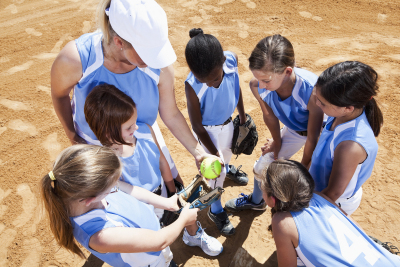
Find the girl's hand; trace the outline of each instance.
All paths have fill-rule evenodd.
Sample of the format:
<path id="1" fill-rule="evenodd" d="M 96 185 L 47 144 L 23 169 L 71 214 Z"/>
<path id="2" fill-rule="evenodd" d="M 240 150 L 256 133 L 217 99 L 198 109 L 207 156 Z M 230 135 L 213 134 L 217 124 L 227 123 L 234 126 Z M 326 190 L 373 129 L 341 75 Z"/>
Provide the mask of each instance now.
<path id="1" fill-rule="evenodd" d="M 271 137 L 271 139 L 267 139 L 267 141 L 264 145 L 264 146 L 261 147 L 262 154 L 263 156 L 268 153 L 273 152 L 274 146 L 274 141 Z"/>
<path id="2" fill-rule="evenodd" d="M 186 204 L 181 213 L 180 214 L 179 219 L 181 219 L 185 221 L 185 226 L 191 225 L 197 222 L 197 212 L 200 210 L 197 208 L 190 209 L 190 204 Z"/>
<path id="3" fill-rule="evenodd" d="M 75 132 L 75 135 L 71 137 L 69 137 L 70 141 L 72 145 L 81 144 L 86 144 L 87 142 L 77 134 Z"/>
<path id="4" fill-rule="evenodd" d="M 262 155 L 264 155 L 268 153 L 273 152 L 274 154 L 274 160 L 276 160 L 278 159 L 278 155 L 281 148 L 281 141 L 277 142 L 272 139 L 267 139 L 267 144 L 266 142 L 262 148 L 261 146 Z"/>
<path id="5" fill-rule="evenodd" d="M 179 210 L 178 199 L 178 195 L 176 194 L 172 195 L 171 197 L 167 198 L 167 200 L 169 205 L 167 206 L 170 208 L 166 209 L 170 211 L 175 211 Z"/>

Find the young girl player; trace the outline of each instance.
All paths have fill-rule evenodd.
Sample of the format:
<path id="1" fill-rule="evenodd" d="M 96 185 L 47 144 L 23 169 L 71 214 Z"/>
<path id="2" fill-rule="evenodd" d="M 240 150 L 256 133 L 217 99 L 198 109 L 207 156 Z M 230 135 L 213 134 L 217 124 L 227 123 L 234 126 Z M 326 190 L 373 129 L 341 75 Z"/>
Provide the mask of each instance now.
<path id="1" fill-rule="evenodd" d="M 320 133 L 323 120 L 323 113 L 316 103 L 316 97 L 312 93 L 318 76 L 309 71 L 295 67 L 295 60 L 293 47 L 289 40 L 280 35 L 273 35 L 262 39 L 253 50 L 249 59 L 249 66 L 254 76 L 250 83 L 250 88 L 260 105 L 264 120 L 272 136 L 262 148 L 262 155 L 253 167 L 255 175 L 253 192 L 248 195 L 242 193 L 240 197 L 227 201 L 225 207 L 233 211 L 237 211 L 249 209 L 262 210 L 266 208 L 257 179 L 268 164 L 277 159 L 289 159 L 304 146 L 303 156 L 301 162 L 304 166 L 308 166 Z M 284 125 L 280 130 L 280 122 Z"/>
<path id="2" fill-rule="evenodd" d="M 224 52 L 220 43 L 215 37 L 209 34 L 204 34 L 202 29 L 192 29 L 189 33 L 191 38 L 186 47 L 185 52 L 186 60 L 191 71 L 185 82 L 185 90 L 189 115 L 193 130 L 200 144 L 211 154 L 221 157 L 225 165 L 219 177 L 209 182 L 212 187 L 222 187 L 226 176 L 231 179 L 240 184 L 247 184 L 248 180 L 244 173 L 237 170 L 230 172 L 229 166 L 229 162 L 232 156 L 231 146 L 233 135 L 233 131 L 232 114 L 237 106 L 241 125 L 246 122 L 246 117 L 243 104 L 241 89 L 239 84 L 238 61 L 236 54 L 228 51 Z M 228 235 L 234 234 L 235 230 L 221 204 L 221 199 L 212 204 L 208 214 L 211 220 L 214 221 L 221 233 Z"/>

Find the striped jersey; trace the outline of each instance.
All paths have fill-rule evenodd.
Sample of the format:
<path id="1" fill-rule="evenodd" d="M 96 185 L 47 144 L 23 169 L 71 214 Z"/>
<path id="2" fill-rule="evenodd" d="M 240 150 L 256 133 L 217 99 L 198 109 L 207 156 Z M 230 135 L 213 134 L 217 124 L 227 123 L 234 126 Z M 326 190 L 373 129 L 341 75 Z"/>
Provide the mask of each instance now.
<path id="1" fill-rule="evenodd" d="M 296 75 L 296 80 L 291 96 L 283 100 L 279 97 L 276 91 L 270 91 L 266 89 L 258 88 L 258 92 L 262 100 L 272 109 L 275 116 L 287 127 L 295 131 L 307 131 L 309 112 L 307 108 L 308 102 L 310 98 L 315 84 L 318 78 L 318 76 L 311 72 L 300 68 L 293 68 Z"/>
<path id="2" fill-rule="evenodd" d="M 308 207 L 298 212 L 290 212 L 295 222 L 297 229 L 299 238 L 298 247 L 295 249 L 299 258 L 307 267 L 322 266 L 333 266 L 338 267 L 343 266 L 366 267 L 370 266 L 377 267 L 391 267 L 400 266 L 400 257 L 391 253 L 373 241 L 351 220 L 341 212 L 338 208 L 321 196 L 315 194 L 310 202 Z"/>
<path id="3" fill-rule="evenodd" d="M 327 123 L 322 132 L 312 156 L 312 162 L 309 171 L 315 182 L 315 191 L 321 191 L 327 187 L 331 173 L 334 159 L 334 153 L 337 146 L 344 141 L 353 141 L 361 145 L 365 150 L 367 154 L 366 160 L 358 165 L 344 193 L 340 198 L 349 198 L 353 196 L 367 179 L 369 178 L 372 172 L 378 150 L 378 145 L 376 139 L 367 119 L 365 111 L 359 116 L 352 120 L 337 126 L 331 131 L 332 124 L 335 118 L 333 117 L 329 117 Z"/>
<path id="4" fill-rule="evenodd" d="M 73 227 L 73 233 L 76 240 L 89 251 L 97 257 L 112 266 L 130 267 L 149 266 L 159 259 L 160 251 L 136 253 L 100 253 L 94 250 L 89 247 L 89 241 L 92 235 L 104 229 L 115 227 L 119 227 L 142 228 L 157 231 L 160 229 L 159 222 L 154 212 L 153 206 L 148 205 L 121 191 L 108 195 L 105 199 L 109 205 L 104 209 L 95 209 L 79 216 L 69 218 Z"/>
<path id="5" fill-rule="evenodd" d="M 85 120 L 84 107 L 86 97 L 95 86 L 106 83 L 113 85 L 133 99 L 136 105 L 138 113 L 138 122 L 143 122 L 153 126 L 158 114 L 159 100 L 158 82 L 159 84 L 160 69 L 153 69 L 149 67 L 143 68 L 136 68 L 127 73 L 121 74 L 117 74 L 110 71 L 103 65 L 104 60 L 104 56 L 102 48 L 102 32 L 95 32 L 82 35 L 75 41 L 80 57 L 82 65 L 83 76 L 73 90 L 72 108 L 74 125 L 77 133 L 90 144 L 101 145 Z"/>

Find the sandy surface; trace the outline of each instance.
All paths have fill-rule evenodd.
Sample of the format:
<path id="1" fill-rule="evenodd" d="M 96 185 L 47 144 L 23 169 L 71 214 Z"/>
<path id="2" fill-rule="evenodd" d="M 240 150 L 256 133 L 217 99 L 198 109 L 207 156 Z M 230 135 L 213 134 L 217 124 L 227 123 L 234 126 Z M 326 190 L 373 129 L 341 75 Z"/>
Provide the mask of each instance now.
<path id="1" fill-rule="evenodd" d="M 246 111 L 254 118 L 259 128 L 260 141 L 256 151 L 250 156 L 241 156 L 231 162 L 237 166 L 242 164 L 245 171 L 251 173 L 253 164 L 260 154 L 259 147 L 270 134 L 263 122 L 260 110 L 247 85 L 252 76 L 248 68 L 247 59 L 252 49 L 259 40 L 268 35 L 279 33 L 287 37 L 294 45 L 298 65 L 319 74 L 330 65 L 345 60 L 360 60 L 374 67 L 380 75 L 380 92 L 378 100 L 384 113 L 385 124 L 378 139 L 379 151 L 372 176 L 364 186 L 364 196 L 360 207 L 353 216 L 368 234 L 400 246 L 399 155 L 399 133 L 400 39 L 400 3 L 395 0 L 322 1 L 260 0 L 191 0 L 159 0 L 168 15 L 170 30 L 170 39 L 178 57 L 175 67 L 176 73 L 176 97 L 178 105 L 184 115 L 188 120 L 183 82 L 188 72 L 184 57 L 184 48 L 189 38 L 188 31 L 194 27 L 201 27 L 207 33 L 214 34 L 221 42 L 225 50 L 231 50 L 238 54 L 240 75 Z M 55 156 L 69 143 L 53 109 L 50 93 L 50 67 L 56 55 L 67 42 L 95 29 L 94 12 L 98 0 L 0 0 L 0 9 L 0 182 L 0 266 L 101 266 L 102 262 L 90 257 L 88 262 L 73 256 L 55 244 L 45 219 L 40 210 L 37 182 L 48 171 Z M 257 212 L 251 211 L 233 215 L 231 219 L 237 231 L 235 236 L 228 238 L 221 236 L 204 211 L 199 215 L 202 225 L 210 235 L 217 237 L 224 244 L 224 251 L 218 258 L 207 257 L 200 249 L 185 246 L 180 237 L 172 246 L 176 262 L 182 266 L 277 266 L 275 247 L 267 228 L 270 222 L 270 212 Z M 196 171 L 193 159 L 159 120 L 168 146 L 185 181 L 190 181 Z M 227 181 L 223 201 L 252 190 L 253 181 L 246 186 L 239 186 Z M 299 153 L 294 158 L 300 160 Z"/>

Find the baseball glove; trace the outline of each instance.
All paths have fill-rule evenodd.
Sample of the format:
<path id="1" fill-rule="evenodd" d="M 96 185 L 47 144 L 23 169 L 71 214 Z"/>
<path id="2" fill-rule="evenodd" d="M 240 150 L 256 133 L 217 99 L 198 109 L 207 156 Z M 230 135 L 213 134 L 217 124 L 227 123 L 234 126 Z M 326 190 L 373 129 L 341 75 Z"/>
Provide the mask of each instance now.
<path id="1" fill-rule="evenodd" d="M 378 239 L 371 236 L 369 236 L 373 241 L 387 250 L 393 254 L 398 255 L 400 256 L 400 252 L 399 249 L 390 242 L 383 242 L 379 240 Z"/>
<path id="2" fill-rule="evenodd" d="M 250 115 L 246 114 L 246 122 L 241 126 L 240 123 L 239 115 L 233 120 L 234 130 L 231 149 L 233 154 L 238 155 L 242 154 L 251 155 L 258 141 L 258 135 L 255 124 L 253 120 Z"/>
<path id="3" fill-rule="evenodd" d="M 188 186 L 178 193 L 178 204 L 181 208 L 176 213 L 180 213 L 184 206 L 188 203 L 190 203 L 190 208 L 199 208 L 199 210 L 202 210 L 209 206 L 221 197 L 221 196 L 224 191 L 221 187 L 216 187 L 214 190 L 210 187 L 205 179 L 198 174 Z"/>

